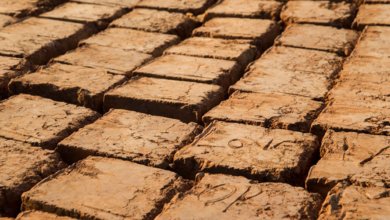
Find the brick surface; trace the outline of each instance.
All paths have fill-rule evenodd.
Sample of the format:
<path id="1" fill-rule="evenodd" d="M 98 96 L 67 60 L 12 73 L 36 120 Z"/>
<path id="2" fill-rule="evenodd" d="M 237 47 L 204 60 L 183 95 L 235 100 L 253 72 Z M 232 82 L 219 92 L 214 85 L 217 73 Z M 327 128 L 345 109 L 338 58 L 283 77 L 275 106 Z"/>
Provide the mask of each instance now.
<path id="1" fill-rule="evenodd" d="M 349 218 L 350 219 L 387 219 L 390 215 L 390 205 L 389 188 L 374 187 L 364 188 L 366 187 L 352 186 L 348 186 L 340 184 L 338 186 L 331 190 L 324 203 L 320 213 L 319 219 L 321 220 Z"/>
<path id="2" fill-rule="evenodd" d="M 230 39 L 239 39 L 248 40 L 264 49 L 270 46 L 280 31 L 280 25 L 274 21 L 265 19 L 258 19 L 236 18 L 213 18 L 198 28 L 193 31 L 193 35 L 196 36 L 208 37 Z"/>
<path id="3" fill-rule="evenodd" d="M 154 9 L 171 11 L 176 12 L 188 13 L 188 12 L 196 15 L 199 14 L 203 13 L 207 8 L 215 2 L 215 0 L 167 0 L 156 2 L 158 1 L 152 0 L 140 0 L 140 1 L 137 5 L 137 7 Z"/>
<path id="4" fill-rule="evenodd" d="M 118 48 L 125 50 L 133 50 L 138 52 L 152 54 L 153 56 L 157 56 L 161 55 L 164 50 L 169 47 L 179 42 L 179 38 L 177 36 L 157 33 L 153 33 L 121 28 L 110 28 L 82 42 L 85 44 L 94 44 L 107 47 Z"/>
<path id="5" fill-rule="evenodd" d="M 0 102 L 0 137 L 29 143 L 47 148 L 52 148 L 61 140 L 73 132 L 86 124 L 90 123 L 98 117 L 98 114 L 88 109 L 60 102 L 56 102 L 51 100 L 35 96 L 25 95 L 19 95 Z"/>
<path id="6" fill-rule="evenodd" d="M 172 12 L 155 10 L 145 9 L 136 9 L 114 21 L 111 25 L 115 27 L 127 28 L 145 31 L 162 33 L 169 34 L 174 34 L 178 35 L 183 38 L 190 36 L 193 29 L 197 26 L 197 22 L 184 14 Z"/>
<path id="7" fill-rule="evenodd" d="M 281 13 L 281 18 L 284 22 L 288 24 L 295 23 L 305 23 L 314 24 L 329 25 L 339 27 L 348 27 L 351 25 L 356 9 L 354 5 L 350 3 L 343 2 L 321 1 L 289 1 L 284 7 Z"/>
<path id="8" fill-rule="evenodd" d="M 77 2 L 88 3 L 103 5 L 112 6 L 119 6 L 125 8 L 132 8 L 141 0 L 77 0 Z"/>
<path id="9" fill-rule="evenodd" d="M 22 193 L 28 190 L 41 180 L 60 169 L 64 167 L 64 165 L 57 154 L 52 151 L 47 150 L 43 150 L 37 147 L 33 147 L 29 144 L 0 138 L 0 215 L 15 215 L 19 210 L 21 201 L 20 197 Z"/>
<path id="10" fill-rule="evenodd" d="M 309 131 L 311 123 L 318 114 L 321 109 L 322 103 L 304 97 L 282 94 L 260 93 L 249 93 L 235 92 L 230 96 L 228 100 L 224 101 L 203 116 L 203 121 L 207 124 L 215 120 L 265 126 L 273 128 L 279 128 L 307 132 Z"/>
<path id="11" fill-rule="evenodd" d="M 4 27 L 11 24 L 16 22 L 18 20 L 13 17 L 6 15 L 1 15 L 0 13 L 0 28 L 3 27 Z"/>
<path id="12" fill-rule="evenodd" d="M 91 154 L 124 159 L 143 164 L 164 168 L 168 168 L 175 152 L 186 144 L 190 143 L 199 132 L 201 127 L 193 123 L 186 124 L 174 119 L 123 110 L 116 109 L 111 111 L 95 122 L 81 129 L 59 143 L 59 153 L 72 161 L 77 160 Z"/>
<path id="13" fill-rule="evenodd" d="M 316 137 L 310 134 L 276 129 L 271 130 L 256 126 L 221 122 L 215 122 L 210 124 L 194 142 L 178 151 L 175 155 L 174 160 L 175 169 L 183 176 L 192 177 L 198 172 L 224 173 L 245 176 L 252 179 L 263 181 L 271 181 L 286 182 L 299 185 L 309 168 L 315 151 L 319 148 Z"/>
<path id="14" fill-rule="evenodd" d="M 358 13 L 354 21 L 354 26 L 358 28 L 358 29 L 362 29 L 366 26 L 369 25 L 390 26 L 390 5 L 388 4 L 364 4 L 359 7 L 359 9 Z"/>
<path id="15" fill-rule="evenodd" d="M 94 68 L 103 69 L 110 73 L 115 74 L 128 75 L 132 75 L 132 71 L 143 64 L 152 59 L 152 55 L 130 50 L 126 50 L 119 48 L 114 48 L 102 46 L 94 44 L 86 44 L 79 48 L 66 54 L 54 59 L 55 62 L 86 67 Z"/>
<path id="16" fill-rule="evenodd" d="M 390 27 L 369 26 L 362 33 L 358 43 L 355 48 L 353 54 L 354 56 L 363 57 L 387 58 L 390 58 Z"/>
<path id="17" fill-rule="evenodd" d="M 328 90 L 332 78 L 340 71 L 342 59 L 335 54 L 321 51 L 310 50 L 286 47 L 275 47 L 265 53 L 261 58 L 254 62 L 250 69 L 243 78 L 230 88 L 231 92 L 235 91 L 260 92 L 265 92 L 269 93 L 273 92 L 308 97 L 317 100 L 322 100 Z"/>
<path id="18" fill-rule="evenodd" d="M 368 4 L 378 4 L 382 3 L 385 4 L 389 4 L 390 2 L 390 0 L 362 0 L 363 3 Z"/>
<path id="19" fill-rule="evenodd" d="M 228 17 L 251 18 L 260 18 L 275 19 L 279 16 L 282 6 L 281 2 L 274 1 L 254 0 L 250 1 L 242 0 L 223 0 L 222 2 L 207 10 L 205 17 L 205 21 L 215 17 Z"/>
<path id="20" fill-rule="evenodd" d="M 166 54 L 172 54 L 192 56 L 218 59 L 233 60 L 239 62 L 243 66 L 245 66 L 254 59 L 256 55 L 256 51 L 255 47 L 251 46 L 248 41 L 236 40 L 230 40 L 210 38 L 197 37 L 193 37 L 183 41 L 177 45 L 172 47 L 165 51 Z"/>
<path id="21" fill-rule="evenodd" d="M 277 39 L 276 44 L 286 46 L 308 49 L 312 49 L 324 51 L 329 52 L 334 52 L 340 55 L 344 56 L 348 56 L 352 51 L 359 37 L 359 33 L 352 30 L 344 29 L 339 29 L 332 27 L 323 26 L 319 25 L 303 24 L 295 24 L 287 27 L 283 33 L 280 38 Z"/>
<path id="22" fill-rule="evenodd" d="M 22 196 L 23 204 L 23 208 L 27 210 L 36 209 L 47 211 L 80 219 L 151 219 L 158 214 L 164 203 L 169 201 L 177 192 L 181 192 L 187 185 L 182 179 L 172 172 L 144 166 L 125 161 L 113 159 L 96 157 L 90 157 L 41 182 Z"/>
<path id="23" fill-rule="evenodd" d="M 63 4 L 48 12 L 41 14 L 40 17 L 54 19 L 58 19 L 67 21 L 87 23 L 91 22 L 96 24 L 101 27 L 106 27 L 110 21 L 116 18 L 125 13 L 125 12 L 122 8 L 113 6 L 97 5 L 93 4 L 86 4 L 74 2 L 69 2 L 64 4 Z"/>
<path id="24" fill-rule="evenodd" d="M 281 219 L 285 218 L 296 219 L 316 219 L 321 203 L 321 199 L 319 195 L 306 192 L 304 189 L 281 183 L 257 183 L 241 177 L 236 177 L 224 175 L 210 175 L 206 174 L 193 188 L 182 196 L 174 198 L 169 204 L 165 206 L 163 212 L 155 219 L 184 219 L 190 216 L 196 219 L 225 219 L 229 220 L 240 219 Z"/>
<path id="25" fill-rule="evenodd" d="M 19 75 L 21 71 L 18 71 L 18 66 L 21 62 L 21 59 L 17 58 L 9 57 L 0 57 L 0 98 L 5 97 L 8 95 L 8 84 L 10 80 L 11 79 Z"/>
<path id="26" fill-rule="evenodd" d="M 234 61 L 216 59 L 196 57 L 177 55 L 166 55 L 156 59 L 140 68 L 135 71 L 135 74 L 146 76 L 188 81 L 198 82 L 212 84 L 216 84 L 226 88 L 238 80 L 241 74 L 242 67 Z"/>
<path id="27" fill-rule="evenodd" d="M 193 121 L 200 121 L 203 114 L 216 105 L 223 99 L 224 95 L 222 87 L 216 85 L 212 85 L 200 83 L 170 80 L 145 77 L 137 77 L 133 78 L 125 84 L 108 92 L 104 98 L 104 106 L 105 110 L 112 108 L 116 108 L 132 110 L 146 113 L 179 119 L 186 122 Z"/>
<path id="28" fill-rule="evenodd" d="M 306 186 L 308 190 L 318 192 L 325 196 L 331 188 L 332 188 L 338 183 L 346 180 L 355 182 L 359 185 L 370 186 L 378 186 L 382 187 L 388 185 L 390 181 L 389 151 L 390 137 L 377 135 L 361 134 L 353 132 L 336 132 L 329 129 L 322 140 L 321 153 L 321 158 L 317 164 L 312 167 L 306 180 Z"/>
<path id="29" fill-rule="evenodd" d="M 13 0 L 2 0 L 0 8 L 0 13 L 18 17 L 25 17 L 37 14 L 43 11 L 48 10 L 54 6 L 55 6 L 65 1 L 66 0 L 21 0 L 17 1 Z"/>
<path id="30" fill-rule="evenodd" d="M 79 41 L 93 34 L 96 30 L 92 27 L 87 25 L 41 18 L 30 18 L 1 29 L 0 34 L 0 54 L 3 55 L 19 57 L 24 57 L 35 64 L 44 64 L 50 59 L 72 48 L 76 47 Z"/>
<path id="31" fill-rule="evenodd" d="M 125 76 L 109 74 L 106 70 L 102 69 L 82 67 L 56 63 L 34 73 L 25 75 L 15 79 L 10 82 L 9 87 L 10 91 L 14 94 L 25 93 L 47 97 L 59 101 L 63 101 L 91 108 L 97 110 L 102 110 L 103 94 L 125 80 Z"/>
<path id="32" fill-rule="evenodd" d="M 37 211 L 27 211 L 20 213 L 15 220 L 43 220 L 41 219 L 50 220 L 74 220 L 76 219 L 64 216 L 60 216 L 53 214 L 45 212 Z"/>

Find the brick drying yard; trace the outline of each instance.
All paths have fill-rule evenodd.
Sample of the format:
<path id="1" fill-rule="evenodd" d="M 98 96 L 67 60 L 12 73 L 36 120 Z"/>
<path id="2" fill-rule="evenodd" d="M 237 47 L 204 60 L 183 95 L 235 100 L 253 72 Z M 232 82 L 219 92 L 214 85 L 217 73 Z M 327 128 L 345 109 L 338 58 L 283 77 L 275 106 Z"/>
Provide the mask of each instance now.
<path id="1" fill-rule="evenodd" d="M 69 220 L 74 219 L 157 219 L 162 220 L 207 219 L 390 219 L 390 0 L 352 0 L 348 1 L 302 0 L 279 1 L 270 0 L 0 0 L 0 220 L 19 219 Z"/>

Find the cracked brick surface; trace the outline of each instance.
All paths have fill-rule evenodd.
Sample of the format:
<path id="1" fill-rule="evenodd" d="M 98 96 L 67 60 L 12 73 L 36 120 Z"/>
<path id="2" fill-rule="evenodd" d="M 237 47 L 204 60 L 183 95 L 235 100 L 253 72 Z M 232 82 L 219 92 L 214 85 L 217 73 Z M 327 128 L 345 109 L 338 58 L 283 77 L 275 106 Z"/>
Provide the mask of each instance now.
<path id="1" fill-rule="evenodd" d="M 18 71 L 18 67 L 22 60 L 18 58 L 8 57 L 0 57 L 0 98 L 5 97 L 8 95 L 8 89 L 7 87 L 10 80 L 15 77 L 21 74 L 19 69 Z"/>
<path id="2" fill-rule="evenodd" d="M 77 0 L 77 2 L 87 3 L 94 4 L 110 6 L 121 6 L 119 7 L 130 9 L 134 7 L 140 0 Z"/>
<path id="3" fill-rule="evenodd" d="M 20 197 L 23 192 L 27 191 L 41 180 L 46 177 L 65 167 L 58 154 L 52 151 L 46 150 L 36 147 L 34 147 L 29 144 L 0 138 L 0 216 L 4 215 L 8 216 L 15 215 L 19 210 L 21 199 Z"/>
<path id="4" fill-rule="evenodd" d="M 57 214 L 61 214 L 80 219 L 151 219 L 158 214 L 161 209 L 163 204 L 168 201 L 177 193 L 182 191 L 187 188 L 188 183 L 184 181 L 174 173 L 169 171 L 144 166 L 125 161 L 113 159 L 97 157 L 89 157 L 39 183 L 29 191 L 22 195 L 23 209 L 28 210 L 36 209 Z"/>
<path id="5" fill-rule="evenodd" d="M 224 101 L 203 116 L 203 121 L 207 124 L 215 120 L 265 126 L 265 127 L 287 129 L 299 131 L 308 132 L 310 128 L 311 123 L 319 113 L 321 109 L 322 103 L 304 97 L 282 94 L 260 93 L 255 93 L 235 92 L 230 96 L 228 100 Z"/>
<path id="6" fill-rule="evenodd" d="M 231 123 L 221 122 L 212 122 L 193 143 L 184 147 L 175 154 L 174 161 L 175 168 L 182 176 L 192 177 L 198 172 L 223 173 L 245 176 L 252 179 L 263 181 L 267 181 L 288 182 L 294 184 L 299 184 L 300 180 L 308 170 L 315 151 L 318 149 L 318 143 L 316 137 L 310 134 L 277 129 L 268 129 L 256 126 Z"/>
<path id="7" fill-rule="evenodd" d="M 387 36 L 390 36 L 390 27 L 368 26 L 362 33 L 353 53 L 353 57 L 362 57 L 383 58 L 390 58 L 390 38 Z"/>
<path id="8" fill-rule="evenodd" d="M 124 159 L 148 165 L 164 168 L 168 168 L 170 163 L 172 163 L 173 154 L 186 144 L 190 143 L 202 128 L 194 123 L 183 123 L 178 120 L 129 111 L 116 109 L 111 111 L 95 122 L 84 127 L 59 143 L 59 152 L 69 160 L 74 161 L 88 155 L 98 155 Z"/>
<path id="9" fill-rule="evenodd" d="M 175 197 L 170 203 L 165 206 L 163 212 L 155 219 L 184 219 L 190 216 L 197 219 L 210 219 L 215 218 L 232 220 L 235 219 L 280 219 L 284 218 L 291 219 L 316 219 L 321 203 L 321 197 L 317 194 L 309 193 L 298 187 L 293 187 L 287 184 L 279 183 L 259 183 L 240 177 L 236 177 L 224 175 L 211 175 L 205 174 L 190 191 Z"/>
<path id="10" fill-rule="evenodd" d="M 66 0 L 21 0 L 17 1 L 13 0 L 3 0 L 2 2 L 1 0 L 0 13 L 2 14 L 6 14 L 17 17 L 26 17 L 32 15 L 34 15 L 49 9 L 65 1 Z"/>
<path id="11" fill-rule="evenodd" d="M 177 81 L 172 80 L 144 77 L 134 77 L 125 84 L 110 91 L 104 96 L 104 108 L 107 110 L 111 108 L 116 108 L 132 110 L 147 113 L 154 115 L 159 115 L 167 117 L 176 118 L 186 122 L 195 121 L 200 121 L 203 114 L 216 105 L 223 99 L 224 95 L 222 87 L 215 85 L 191 82 L 183 82 L 177 83 Z"/>
<path id="12" fill-rule="evenodd" d="M 354 26 L 362 30 L 365 26 L 369 25 L 376 26 L 374 25 L 383 26 L 390 26 L 390 5 L 388 4 L 364 4 L 359 7 L 359 9 L 358 13 L 354 21 Z"/>
<path id="13" fill-rule="evenodd" d="M 213 0 L 170 0 L 158 1 L 158 2 L 154 0 L 140 0 L 140 1 L 137 5 L 137 7 L 154 9 L 171 11 L 176 12 L 187 13 L 191 13 L 197 15 L 202 13 L 211 5 L 215 2 L 217 1 Z"/>
<path id="14" fill-rule="evenodd" d="M 60 216 L 53 214 L 45 212 L 37 211 L 27 211 L 20 213 L 15 220 L 43 220 L 41 219 L 50 220 L 74 220 L 76 219 L 64 216 Z"/>

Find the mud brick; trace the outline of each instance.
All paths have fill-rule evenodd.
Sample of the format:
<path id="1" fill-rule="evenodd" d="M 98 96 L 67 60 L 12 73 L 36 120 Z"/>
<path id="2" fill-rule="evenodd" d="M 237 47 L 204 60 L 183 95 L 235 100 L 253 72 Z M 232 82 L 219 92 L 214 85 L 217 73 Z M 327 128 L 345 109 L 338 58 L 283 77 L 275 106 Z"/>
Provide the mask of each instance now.
<path id="1" fill-rule="evenodd" d="M 317 164 L 312 167 L 306 180 L 306 188 L 310 191 L 320 192 L 324 197 L 332 187 L 333 188 L 338 182 L 356 180 L 359 185 L 365 185 L 382 186 L 390 183 L 389 156 L 389 151 L 390 137 L 386 136 L 373 135 L 351 132 L 336 132 L 332 130 L 328 130 L 322 141 L 321 151 L 321 158 Z"/>
<path id="2" fill-rule="evenodd" d="M 165 55 L 138 69 L 133 73 L 140 75 L 162 78 L 165 78 L 178 80 L 198 82 L 212 84 L 216 84 L 226 88 L 238 80 L 240 76 L 242 67 L 234 61 L 215 59 L 196 57 L 176 55 Z"/>
<path id="3" fill-rule="evenodd" d="M 21 0 L 17 1 L 13 0 L 3 0 L 1 1 L 0 12 L 1 14 L 5 14 L 21 18 L 21 17 L 25 17 L 38 14 L 46 10 L 50 10 L 53 7 L 65 1 L 66 0 Z"/>
<path id="4" fill-rule="evenodd" d="M 332 189 L 326 198 L 319 215 L 319 220 L 338 219 L 346 218 L 351 219 L 387 219 L 390 215 L 390 193 L 388 188 L 376 187 L 372 187 L 348 186 L 345 184 L 339 184 L 334 188 Z"/>
<path id="5" fill-rule="evenodd" d="M 204 25 L 198 28 L 193 31 L 193 35 L 197 36 L 230 39 L 236 39 L 249 40 L 256 45 L 260 46 L 263 49 L 265 49 L 271 45 L 272 45 L 274 40 L 281 30 L 279 24 L 274 21 L 265 19 L 258 19 L 236 18 L 213 18 L 205 23 Z"/>
<path id="6" fill-rule="evenodd" d="M 10 91 L 15 94 L 22 93 L 37 95 L 53 99 L 59 101 L 63 101 L 91 108 L 97 110 L 101 110 L 102 108 L 103 96 L 105 92 L 126 80 L 124 75 L 109 74 L 105 69 L 89 68 L 56 63 L 34 73 L 25 75 L 15 79 L 10 82 L 9 87 Z"/>
<path id="7" fill-rule="evenodd" d="M 188 188 L 188 183 L 172 172 L 115 159 L 96 157 L 88 157 L 88 158 L 42 181 L 29 191 L 22 195 L 23 207 L 26 210 L 35 209 L 65 215 L 79 219 L 108 219 L 112 220 L 121 219 L 152 219 L 161 211 L 163 204 L 169 201 L 177 192 L 181 192 Z"/>
<path id="8" fill-rule="evenodd" d="M 82 24 L 39 18 L 30 18 L 21 22 L 2 28 L 0 32 L 0 54 L 3 55 L 18 57 L 23 57 L 35 64 L 44 64 L 53 57 L 57 56 L 71 49 L 76 47 L 79 41 L 92 35 L 97 30 L 91 26 Z"/>
<path id="9" fill-rule="evenodd" d="M 177 45 L 170 48 L 165 51 L 166 54 L 173 54 L 191 56 L 208 58 L 219 59 L 231 60 L 236 61 L 242 65 L 243 67 L 250 63 L 255 58 L 256 54 L 256 48 L 250 45 L 249 41 L 241 40 L 230 40 L 211 38 L 196 37 L 192 37 L 184 41 Z"/>
<path id="10" fill-rule="evenodd" d="M 0 28 L 16 22 L 17 20 L 13 17 L 6 15 L 1 15 L 0 13 Z"/>
<path id="11" fill-rule="evenodd" d="M 363 0 L 361 1 L 365 4 L 389 4 L 390 2 L 390 0 Z"/>
<path id="12" fill-rule="evenodd" d="M 112 108 L 126 109 L 157 115 L 179 119 L 185 122 L 196 121 L 200 121 L 203 114 L 216 105 L 224 98 L 224 93 L 222 87 L 216 85 L 212 85 L 200 83 L 179 81 L 145 77 L 134 77 L 127 83 L 106 93 L 104 100 L 104 106 L 105 110 Z"/>
<path id="13" fill-rule="evenodd" d="M 77 0 L 77 2 L 87 3 L 103 5 L 112 6 L 119 6 L 123 8 L 127 8 L 129 9 L 134 7 L 140 0 Z"/>
<path id="14" fill-rule="evenodd" d="M 76 219 L 64 216 L 60 216 L 53 214 L 45 212 L 37 211 L 26 211 L 21 213 L 20 213 L 15 220 L 43 220 L 41 219 L 50 220 L 76 220 Z"/>
<path id="15" fill-rule="evenodd" d="M 65 166 L 61 161 L 59 156 L 55 152 L 28 145 L 30 144 L 0 138 L 0 216 L 4 215 L 9 216 L 16 215 L 19 210 L 21 202 L 21 194 L 29 189 L 44 178 L 54 173 Z"/>
<path id="16" fill-rule="evenodd" d="M 277 19 L 280 13 L 282 7 L 282 3 L 276 1 L 254 0 L 250 1 L 242 0 L 224 0 L 219 4 L 218 4 L 206 11 L 205 20 L 208 20 L 215 17 L 227 17 L 250 18 L 260 18 L 273 19 Z"/>
<path id="17" fill-rule="evenodd" d="M 55 59 L 54 62 L 93 68 L 103 69 L 110 73 L 115 74 L 130 75 L 133 70 L 150 60 L 153 57 L 149 54 L 146 54 L 135 51 L 128 50 L 124 50 L 120 48 L 111 48 L 103 46 L 92 44 L 87 44 L 80 47 L 75 50 L 70 52 Z"/>
<path id="18" fill-rule="evenodd" d="M 8 89 L 7 87 L 10 80 L 11 79 L 19 75 L 21 73 L 18 69 L 19 64 L 21 63 L 21 59 L 17 58 L 9 57 L 0 57 L 0 98 L 6 97 L 8 94 Z"/>
<path id="19" fill-rule="evenodd" d="M 190 36 L 193 29 L 197 26 L 197 22 L 189 17 L 181 13 L 170 12 L 164 11 L 144 9 L 136 9 L 131 12 L 114 21 L 111 25 L 115 27 L 127 28 L 145 31 L 151 32 L 155 32 L 169 34 L 174 34 L 178 35 L 183 38 Z"/>
<path id="20" fill-rule="evenodd" d="M 242 79 L 230 88 L 230 92 L 237 91 L 274 93 L 272 92 L 308 97 L 317 100 L 323 100 L 330 84 L 331 80 L 341 67 L 342 59 L 335 54 L 326 52 L 287 47 L 274 47 L 263 55 L 260 59 L 256 61 Z"/>
<path id="21" fill-rule="evenodd" d="M 168 219 L 185 219 L 189 216 L 195 219 L 225 219 L 229 220 L 238 219 L 281 219 L 286 218 L 309 219 L 316 219 L 318 211 L 321 206 L 321 198 L 318 194 L 310 193 L 301 188 L 282 183 L 259 183 L 240 177 L 216 174 L 213 175 L 205 174 L 190 191 L 184 193 L 183 195 L 175 197 L 169 204 L 165 205 L 163 212 L 156 218 L 157 220 Z"/>
<path id="22" fill-rule="evenodd" d="M 114 6 L 97 5 L 93 4 L 87 4 L 72 2 L 68 2 L 48 12 L 41 14 L 40 17 L 52 19 L 64 20 L 65 21 L 87 23 L 96 23 L 99 27 L 103 28 L 107 26 L 109 22 L 120 16 L 126 12 L 122 8 Z"/>
<path id="23" fill-rule="evenodd" d="M 352 30 L 344 29 L 338 29 L 333 27 L 317 25 L 305 24 L 295 24 L 287 27 L 280 38 L 277 39 L 276 44 L 279 45 L 288 46 L 307 49 L 312 49 L 329 52 L 334 52 L 342 56 L 348 56 L 352 51 L 359 37 L 359 33 Z"/>
<path id="24" fill-rule="evenodd" d="M 390 58 L 390 27 L 372 26 L 368 26 L 363 32 L 359 40 L 358 44 L 357 44 L 353 53 L 353 56 L 363 57 L 386 58 Z"/>
<path id="25" fill-rule="evenodd" d="M 368 82 L 379 83 L 384 82 L 390 80 L 388 76 L 390 73 L 390 59 L 386 58 L 365 57 L 353 56 L 343 64 L 343 70 L 340 76 L 341 79 L 345 79 L 362 80 L 362 82 Z"/>
<path id="26" fill-rule="evenodd" d="M 187 13 L 191 13 L 197 15 L 203 13 L 207 8 L 213 4 L 217 0 L 166 0 L 162 1 L 148 0 L 140 0 L 140 4 L 139 2 L 136 6 L 137 7 L 153 9 L 164 10 L 175 12 Z"/>
<path id="27" fill-rule="evenodd" d="M 245 176 L 252 179 L 263 181 L 271 181 L 286 182 L 294 184 L 298 184 L 302 182 L 301 178 L 303 178 L 310 167 L 311 160 L 319 146 L 316 137 L 310 134 L 277 129 L 268 129 L 257 126 L 222 122 L 212 122 L 193 143 L 184 147 L 175 154 L 174 161 L 175 169 L 182 175 L 188 177 L 192 177 L 198 172 L 223 173 Z"/>
<path id="28" fill-rule="evenodd" d="M 152 166 L 164 168 L 168 168 L 170 163 L 172 163 L 173 155 L 178 149 L 191 142 L 200 131 L 201 127 L 194 123 L 187 124 L 175 119 L 149 115 L 130 111 L 116 109 L 111 111 L 95 122 L 81 129 L 59 143 L 59 151 L 64 158 L 73 162 L 89 155 L 97 155 L 123 159 Z"/>
<path id="29" fill-rule="evenodd" d="M 281 18 L 284 22 L 288 24 L 295 23 L 305 23 L 314 24 L 329 25 L 339 27 L 348 27 L 351 25 L 356 9 L 354 5 L 350 3 L 343 2 L 321 1 L 289 1 L 284 7 L 281 13 Z"/>
<path id="30" fill-rule="evenodd" d="M 94 121 L 99 115 L 99 114 L 91 110 L 84 108 L 35 96 L 21 94 L 0 102 L 0 137 L 25 142 L 47 148 L 52 148 L 60 141 L 81 127 Z"/>
<path id="31" fill-rule="evenodd" d="M 389 26 L 390 26 L 390 5 L 388 4 L 364 4 L 359 7 L 359 11 L 354 21 L 354 27 L 361 29 L 368 25 Z"/>
<path id="32" fill-rule="evenodd" d="M 259 125 L 274 128 L 279 128 L 307 132 L 309 131 L 311 123 L 318 114 L 321 109 L 322 103 L 303 97 L 281 94 L 259 93 L 249 93 L 235 92 L 228 100 L 224 101 L 206 114 L 203 118 L 203 120 L 207 125 L 214 120 Z"/>
<path id="33" fill-rule="evenodd" d="M 110 28 L 105 31 L 98 34 L 84 41 L 83 44 L 94 44 L 114 48 L 119 48 L 125 50 L 132 50 L 144 53 L 152 54 L 153 56 L 157 56 L 161 55 L 164 50 L 169 47 L 179 42 L 179 38 L 174 35 L 163 34 L 157 33 L 153 33 L 135 30 L 119 28 Z"/>
<path id="34" fill-rule="evenodd" d="M 361 101 L 355 100 L 348 102 L 345 100 L 338 100 L 336 99 L 329 104 L 322 112 L 317 119 L 313 122 L 312 127 L 313 132 L 320 134 L 328 129 L 332 129 L 338 131 L 352 131 L 382 135 L 390 135 L 390 108 L 383 106 L 383 102 L 378 103 L 367 100 L 368 101 Z M 361 105 L 359 102 L 367 102 Z"/>

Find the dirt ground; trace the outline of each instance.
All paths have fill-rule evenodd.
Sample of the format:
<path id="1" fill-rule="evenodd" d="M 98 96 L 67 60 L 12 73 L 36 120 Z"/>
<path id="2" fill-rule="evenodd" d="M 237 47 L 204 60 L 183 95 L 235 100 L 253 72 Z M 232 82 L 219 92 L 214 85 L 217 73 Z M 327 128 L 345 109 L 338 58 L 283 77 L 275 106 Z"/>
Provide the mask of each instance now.
<path id="1" fill-rule="evenodd" d="M 1 0 L 0 5 L 0 220 L 141 219 L 201 219 L 390 219 L 390 1 L 386 0 L 279 0 L 17 0 Z"/>

